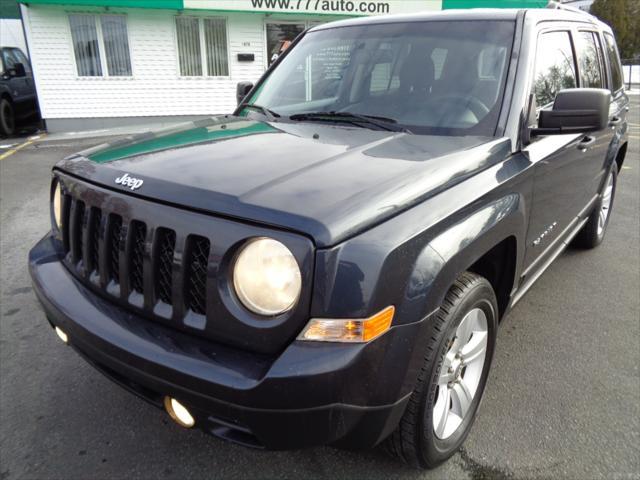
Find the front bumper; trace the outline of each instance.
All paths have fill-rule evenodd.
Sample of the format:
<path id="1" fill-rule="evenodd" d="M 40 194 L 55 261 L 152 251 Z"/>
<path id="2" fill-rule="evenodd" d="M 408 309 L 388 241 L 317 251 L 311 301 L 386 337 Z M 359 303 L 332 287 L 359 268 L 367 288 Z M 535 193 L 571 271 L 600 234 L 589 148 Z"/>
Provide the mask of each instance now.
<path id="1" fill-rule="evenodd" d="M 99 370 L 124 387 L 160 407 L 165 395 L 174 397 L 189 408 L 196 420 L 196 426 L 225 439 L 250 446 L 273 449 L 290 449 L 326 444 L 333 444 L 353 448 L 373 447 L 393 431 L 405 409 L 423 356 L 417 349 L 427 320 L 393 328 L 384 335 L 367 344 L 336 344 L 293 341 L 282 353 L 272 356 L 250 353 L 189 335 L 130 313 L 91 292 L 69 273 L 60 261 L 62 253 L 56 241 L 47 235 L 30 251 L 29 264 L 35 291 L 51 324 L 60 327 L 69 336 L 69 344 Z"/>

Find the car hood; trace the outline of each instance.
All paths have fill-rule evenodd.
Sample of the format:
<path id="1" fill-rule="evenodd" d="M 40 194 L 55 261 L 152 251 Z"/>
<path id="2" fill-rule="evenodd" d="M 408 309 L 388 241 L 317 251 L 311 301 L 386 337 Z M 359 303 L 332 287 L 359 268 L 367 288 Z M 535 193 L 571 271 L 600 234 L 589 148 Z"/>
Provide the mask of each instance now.
<path id="1" fill-rule="evenodd" d="M 510 152 L 509 140 L 483 137 L 431 136 L 372 130 L 335 124 L 317 123 L 262 122 L 247 118 L 224 116 L 189 123 L 165 131 L 134 136 L 87 150 L 66 159 L 56 167 L 88 181 L 145 198 L 187 208 L 292 230 L 308 235 L 321 247 L 333 245 L 412 206 L 421 201 L 504 159 Z M 115 183 L 125 174 L 144 183 Z"/>

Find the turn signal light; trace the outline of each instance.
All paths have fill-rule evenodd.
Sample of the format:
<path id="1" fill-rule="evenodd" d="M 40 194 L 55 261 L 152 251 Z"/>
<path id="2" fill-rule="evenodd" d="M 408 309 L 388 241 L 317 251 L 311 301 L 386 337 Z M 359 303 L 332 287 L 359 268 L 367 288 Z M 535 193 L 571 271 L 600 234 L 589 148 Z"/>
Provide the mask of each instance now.
<path id="1" fill-rule="evenodd" d="M 298 338 L 299 340 L 333 342 L 363 343 L 372 340 L 387 331 L 390 327 L 394 316 L 395 310 L 394 306 L 389 306 L 372 316 L 366 319 L 311 319 L 308 324 Z"/>

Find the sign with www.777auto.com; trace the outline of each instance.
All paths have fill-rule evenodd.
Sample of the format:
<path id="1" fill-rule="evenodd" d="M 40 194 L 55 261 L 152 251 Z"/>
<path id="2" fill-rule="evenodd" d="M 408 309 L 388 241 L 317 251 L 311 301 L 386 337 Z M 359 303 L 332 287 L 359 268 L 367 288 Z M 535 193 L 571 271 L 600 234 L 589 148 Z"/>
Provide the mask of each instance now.
<path id="1" fill-rule="evenodd" d="M 442 6 L 442 0 L 184 0 L 184 9 L 197 9 L 276 13 L 290 13 L 361 16 L 401 13 L 411 13 L 429 10 L 440 10 Z"/>

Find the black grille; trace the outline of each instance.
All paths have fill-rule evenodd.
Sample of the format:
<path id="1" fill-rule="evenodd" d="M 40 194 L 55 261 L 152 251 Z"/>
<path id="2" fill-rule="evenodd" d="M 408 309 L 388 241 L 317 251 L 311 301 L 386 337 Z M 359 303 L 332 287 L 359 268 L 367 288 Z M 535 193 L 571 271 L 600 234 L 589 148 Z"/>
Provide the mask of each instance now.
<path id="1" fill-rule="evenodd" d="M 146 226 L 142 223 L 134 220 L 131 224 L 131 247 L 129 275 L 130 286 L 132 290 L 142 294 L 144 292 L 143 281 L 143 259 L 145 247 L 146 233 Z"/>
<path id="2" fill-rule="evenodd" d="M 148 315 L 170 321 L 185 321 L 189 313 L 207 316 L 207 281 L 211 243 L 208 237 L 187 233 L 182 235 L 175 229 L 156 224 L 153 219 L 146 221 L 128 219 L 109 210 L 113 204 L 105 200 L 100 206 L 93 202 L 97 197 L 87 194 L 77 198 L 74 194 L 65 193 L 62 229 L 62 239 L 69 253 L 65 260 L 70 269 L 94 288 L 100 289 L 106 295 L 130 306 L 145 311 Z M 195 323 L 190 323 L 189 327 L 198 328 Z M 139 295 L 131 296 L 134 292 Z"/>
<path id="3" fill-rule="evenodd" d="M 119 256 L 121 248 L 122 234 L 122 218 L 117 215 L 111 215 L 111 222 L 109 234 L 108 250 L 109 270 L 109 279 L 116 283 L 120 283 L 120 279 Z"/>
<path id="4" fill-rule="evenodd" d="M 90 271 L 100 272 L 99 257 L 99 248 L 101 233 L 100 231 L 101 225 L 102 214 L 100 209 L 92 207 L 90 217 L 91 221 L 90 226 L 90 236 L 88 248 L 89 248 L 90 255 L 89 255 L 91 264 L 89 267 Z"/>
<path id="5" fill-rule="evenodd" d="M 157 242 L 156 259 L 155 263 L 156 267 L 155 280 L 156 296 L 166 304 L 172 305 L 172 281 L 173 277 L 172 272 L 173 259 L 175 250 L 176 233 L 172 230 L 162 228 L 158 230 L 156 242 Z"/>
<path id="6" fill-rule="evenodd" d="M 206 312 L 206 285 L 208 261 L 210 248 L 210 241 L 204 237 L 196 236 L 189 236 L 187 243 L 188 260 L 187 271 L 186 298 L 187 307 L 191 309 L 194 313 L 203 314 Z"/>

